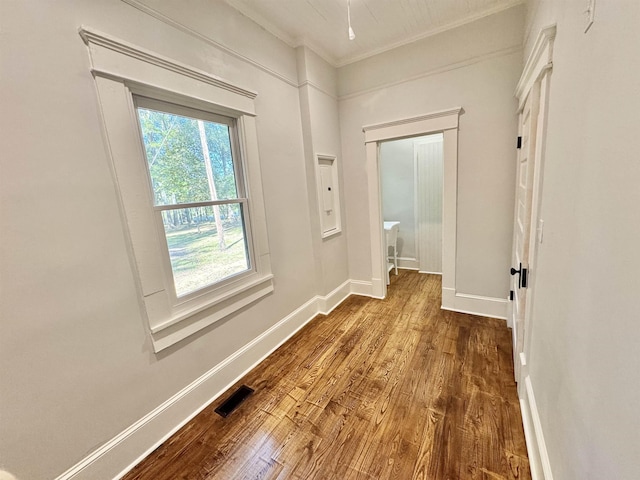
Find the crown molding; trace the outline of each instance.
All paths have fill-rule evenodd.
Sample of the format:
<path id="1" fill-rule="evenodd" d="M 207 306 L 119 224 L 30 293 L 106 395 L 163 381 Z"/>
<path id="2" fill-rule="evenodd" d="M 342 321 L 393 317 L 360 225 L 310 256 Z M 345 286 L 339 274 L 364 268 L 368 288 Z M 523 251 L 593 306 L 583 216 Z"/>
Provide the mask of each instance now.
<path id="1" fill-rule="evenodd" d="M 300 88 L 307 86 L 313 88 L 318 91 L 337 101 L 338 97 L 334 94 L 325 89 L 319 85 L 311 81 L 307 80 L 306 80 L 298 85 L 299 89 Z"/>
<path id="2" fill-rule="evenodd" d="M 370 50 L 361 54 L 343 56 L 333 65 L 338 68 L 361 61 L 388 51 L 428 38 L 468 24 L 524 4 L 526 0 L 517 0 L 517 1 L 501 5 L 461 19 L 427 31 L 400 41 L 394 42 L 379 48 Z"/>
<path id="3" fill-rule="evenodd" d="M 338 64 L 337 59 L 321 46 L 305 37 L 294 36 L 277 26 L 272 22 L 268 20 L 262 15 L 246 7 L 244 3 L 238 0 L 223 0 L 230 6 L 280 40 L 292 48 L 296 48 L 302 46 L 306 47 L 312 50 L 325 61 L 335 68 Z M 127 2 L 132 0 L 123 0 Z"/>

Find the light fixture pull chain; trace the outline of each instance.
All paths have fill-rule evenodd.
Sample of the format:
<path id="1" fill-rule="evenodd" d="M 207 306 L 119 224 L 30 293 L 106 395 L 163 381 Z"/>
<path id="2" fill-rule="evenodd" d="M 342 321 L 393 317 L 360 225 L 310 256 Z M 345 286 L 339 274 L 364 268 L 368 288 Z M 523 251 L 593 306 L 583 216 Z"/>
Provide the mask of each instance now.
<path id="1" fill-rule="evenodd" d="M 348 35 L 350 40 L 354 40 L 355 38 L 355 34 L 351 26 L 350 7 L 350 1 L 352 0 L 347 0 L 348 8 Z"/>

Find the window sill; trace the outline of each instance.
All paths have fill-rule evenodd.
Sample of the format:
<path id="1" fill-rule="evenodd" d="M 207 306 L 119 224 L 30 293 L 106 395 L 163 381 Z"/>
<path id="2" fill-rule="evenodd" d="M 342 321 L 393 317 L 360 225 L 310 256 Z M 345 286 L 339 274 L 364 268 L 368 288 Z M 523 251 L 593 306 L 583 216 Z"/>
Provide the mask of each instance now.
<path id="1" fill-rule="evenodd" d="M 230 315 L 244 307 L 271 293 L 274 289 L 273 282 L 273 275 L 269 274 L 243 283 L 210 301 L 205 302 L 186 311 L 184 310 L 178 312 L 170 318 L 157 325 L 151 327 L 152 341 L 156 353 L 176 343 L 190 335 Z"/>
<path id="2" fill-rule="evenodd" d="M 209 301 L 195 307 L 190 308 L 185 311 L 181 311 L 168 320 L 163 322 L 160 324 L 151 328 L 151 332 L 155 334 L 180 322 L 187 319 L 192 316 L 207 309 L 214 307 L 214 306 L 227 301 L 259 285 L 268 281 L 272 284 L 273 275 L 268 275 L 263 277 L 254 279 L 248 282 L 244 282 L 240 285 L 228 291 L 221 295 L 217 296 L 215 300 Z"/>

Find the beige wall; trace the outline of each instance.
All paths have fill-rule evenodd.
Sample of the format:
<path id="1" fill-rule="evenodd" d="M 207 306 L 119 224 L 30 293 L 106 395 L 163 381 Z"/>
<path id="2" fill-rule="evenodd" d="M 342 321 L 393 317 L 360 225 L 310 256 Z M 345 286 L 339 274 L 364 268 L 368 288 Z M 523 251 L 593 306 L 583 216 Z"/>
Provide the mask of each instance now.
<path id="1" fill-rule="evenodd" d="M 557 22 L 550 91 L 547 143 L 545 153 L 541 217 L 544 221 L 544 233 L 537 264 L 529 363 L 531 379 L 554 479 L 559 480 L 608 479 L 625 480 L 637 479 L 640 471 L 640 414 L 640 385 L 638 373 L 640 362 L 640 317 L 637 306 L 640 263 L 640 187 L 640 164 L 634 142 L 640 127 L 640 4 L 633 0 L 597 1 L 595 22 L 588 33 L 584 33 L 584 1 L 571 1 L 532 1 L 528 3 L 526 48 L 530 50 L 541 27 Z"/>
<path id="2" fill-rule="evenodd" d="M 420 115 L 459 106 L 466 110 L 460 119 L 458 175 L 458 234 L 456 268 L 457 290 L 463 293 L 505 299 L 508 293 L 508 274 L 512 236 L 516 124 L 516 104 L 513 93 L 522 68 L 521 44 L 524 9 L 518 6 L 487 18 L 344 67 L 338 71 L 345 182 L 349 187 L 346 193 L 349 228 L 348 237 L 350 277 L 364 281 L 371 280 L 368 204 L 363 126 Z"/>
<path id="3" fill-rule="evenodd" d="M 0 1 L 2 64 L 0 96 L 2 146 L 0 263 L 2 267 L 0 357 L 0 465 L 24 479 L 36 480 L 56 477 L 278 322 L 315 295 L 329 291 L 347 279 L 346 240 L 336 240 L 321 255 L 320 267 L 333 273 L 316 286 L 312 218 L 318 212 L 309 206 L 295 51 L 221 2 L 166 2 L 146 1 L 194 31 L 170 26 L 120 0 L 63 0 L 55 2 L 29 1 Z M 102 132 L 97 100 L 86 48 L 77 32 L 80 25 L 89 26 L 256 91 L 257 126 L 275 292 L 252 306 L 192 336 L 158 355 L 153 353 L 140 308 L 129 252 Z M 337 107 L 328 113 L 335 125 L 328 149 L 338 150 Z M 197 39 L 200 34 L 214 40 Z"/>
<path id="4" fill-rule="evenodd" d="M 342 169 L 341 143 L 337 94 L 337 75 L 335 69 L 310 49 L 302 46 L 297 48 L 299 90 L 302 115 L 302 127 L 305 146 L 305 163 L 307 170 L 307 182 L 309 207 L 312 213 L 311 217 L 316 267 L 316 279 L 319 293 L 326 295 L 348 278 L 347 237 L 347 225 L 345 209 Z M 339 194 L 342 232 L 322 239 L 319 213 L 318 194 L 315 171 L 318 154 L 336 156 L 339 177 Z"/>

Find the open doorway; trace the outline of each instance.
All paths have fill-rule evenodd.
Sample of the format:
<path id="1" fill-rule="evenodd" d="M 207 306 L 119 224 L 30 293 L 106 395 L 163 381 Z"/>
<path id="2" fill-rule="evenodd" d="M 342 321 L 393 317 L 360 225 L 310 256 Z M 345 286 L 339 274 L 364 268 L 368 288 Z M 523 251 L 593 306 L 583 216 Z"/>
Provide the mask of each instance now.
<path id="1" fill-rule="evenodd" d="M 389 281 L 398 268 L 416 270 L 422 273 L 442 274 L 442 221 L 443 169 L 443 133 L 380 142 L 380 179 L 383 217 L 387 242 L 388 269 L 391 273 Z M 396 230 L 390 235 L 388 226 Z"/>
<path id="2" fill-rule="evenodd" d="M 380 184 L 380 170 L 379 151 L 382 144 L 387 141 L 439 133 L 443 135 L 443 168 L 442 221 L 442 308 L 452 310 L 465 311 L 464 305 L 458 305 L 463 298 L 456 291 L 456 265 L 457 167 L 458 145 L 458 121 L 463 109 L 459 107 L 425 115 L 363 127 L 367 161 L 366 165 L 369 200 L 369 217 L 371 248 L 371 274 L 372 296 L 382 298 L 386 296 L 386 285 L 387 264 Z"/>

